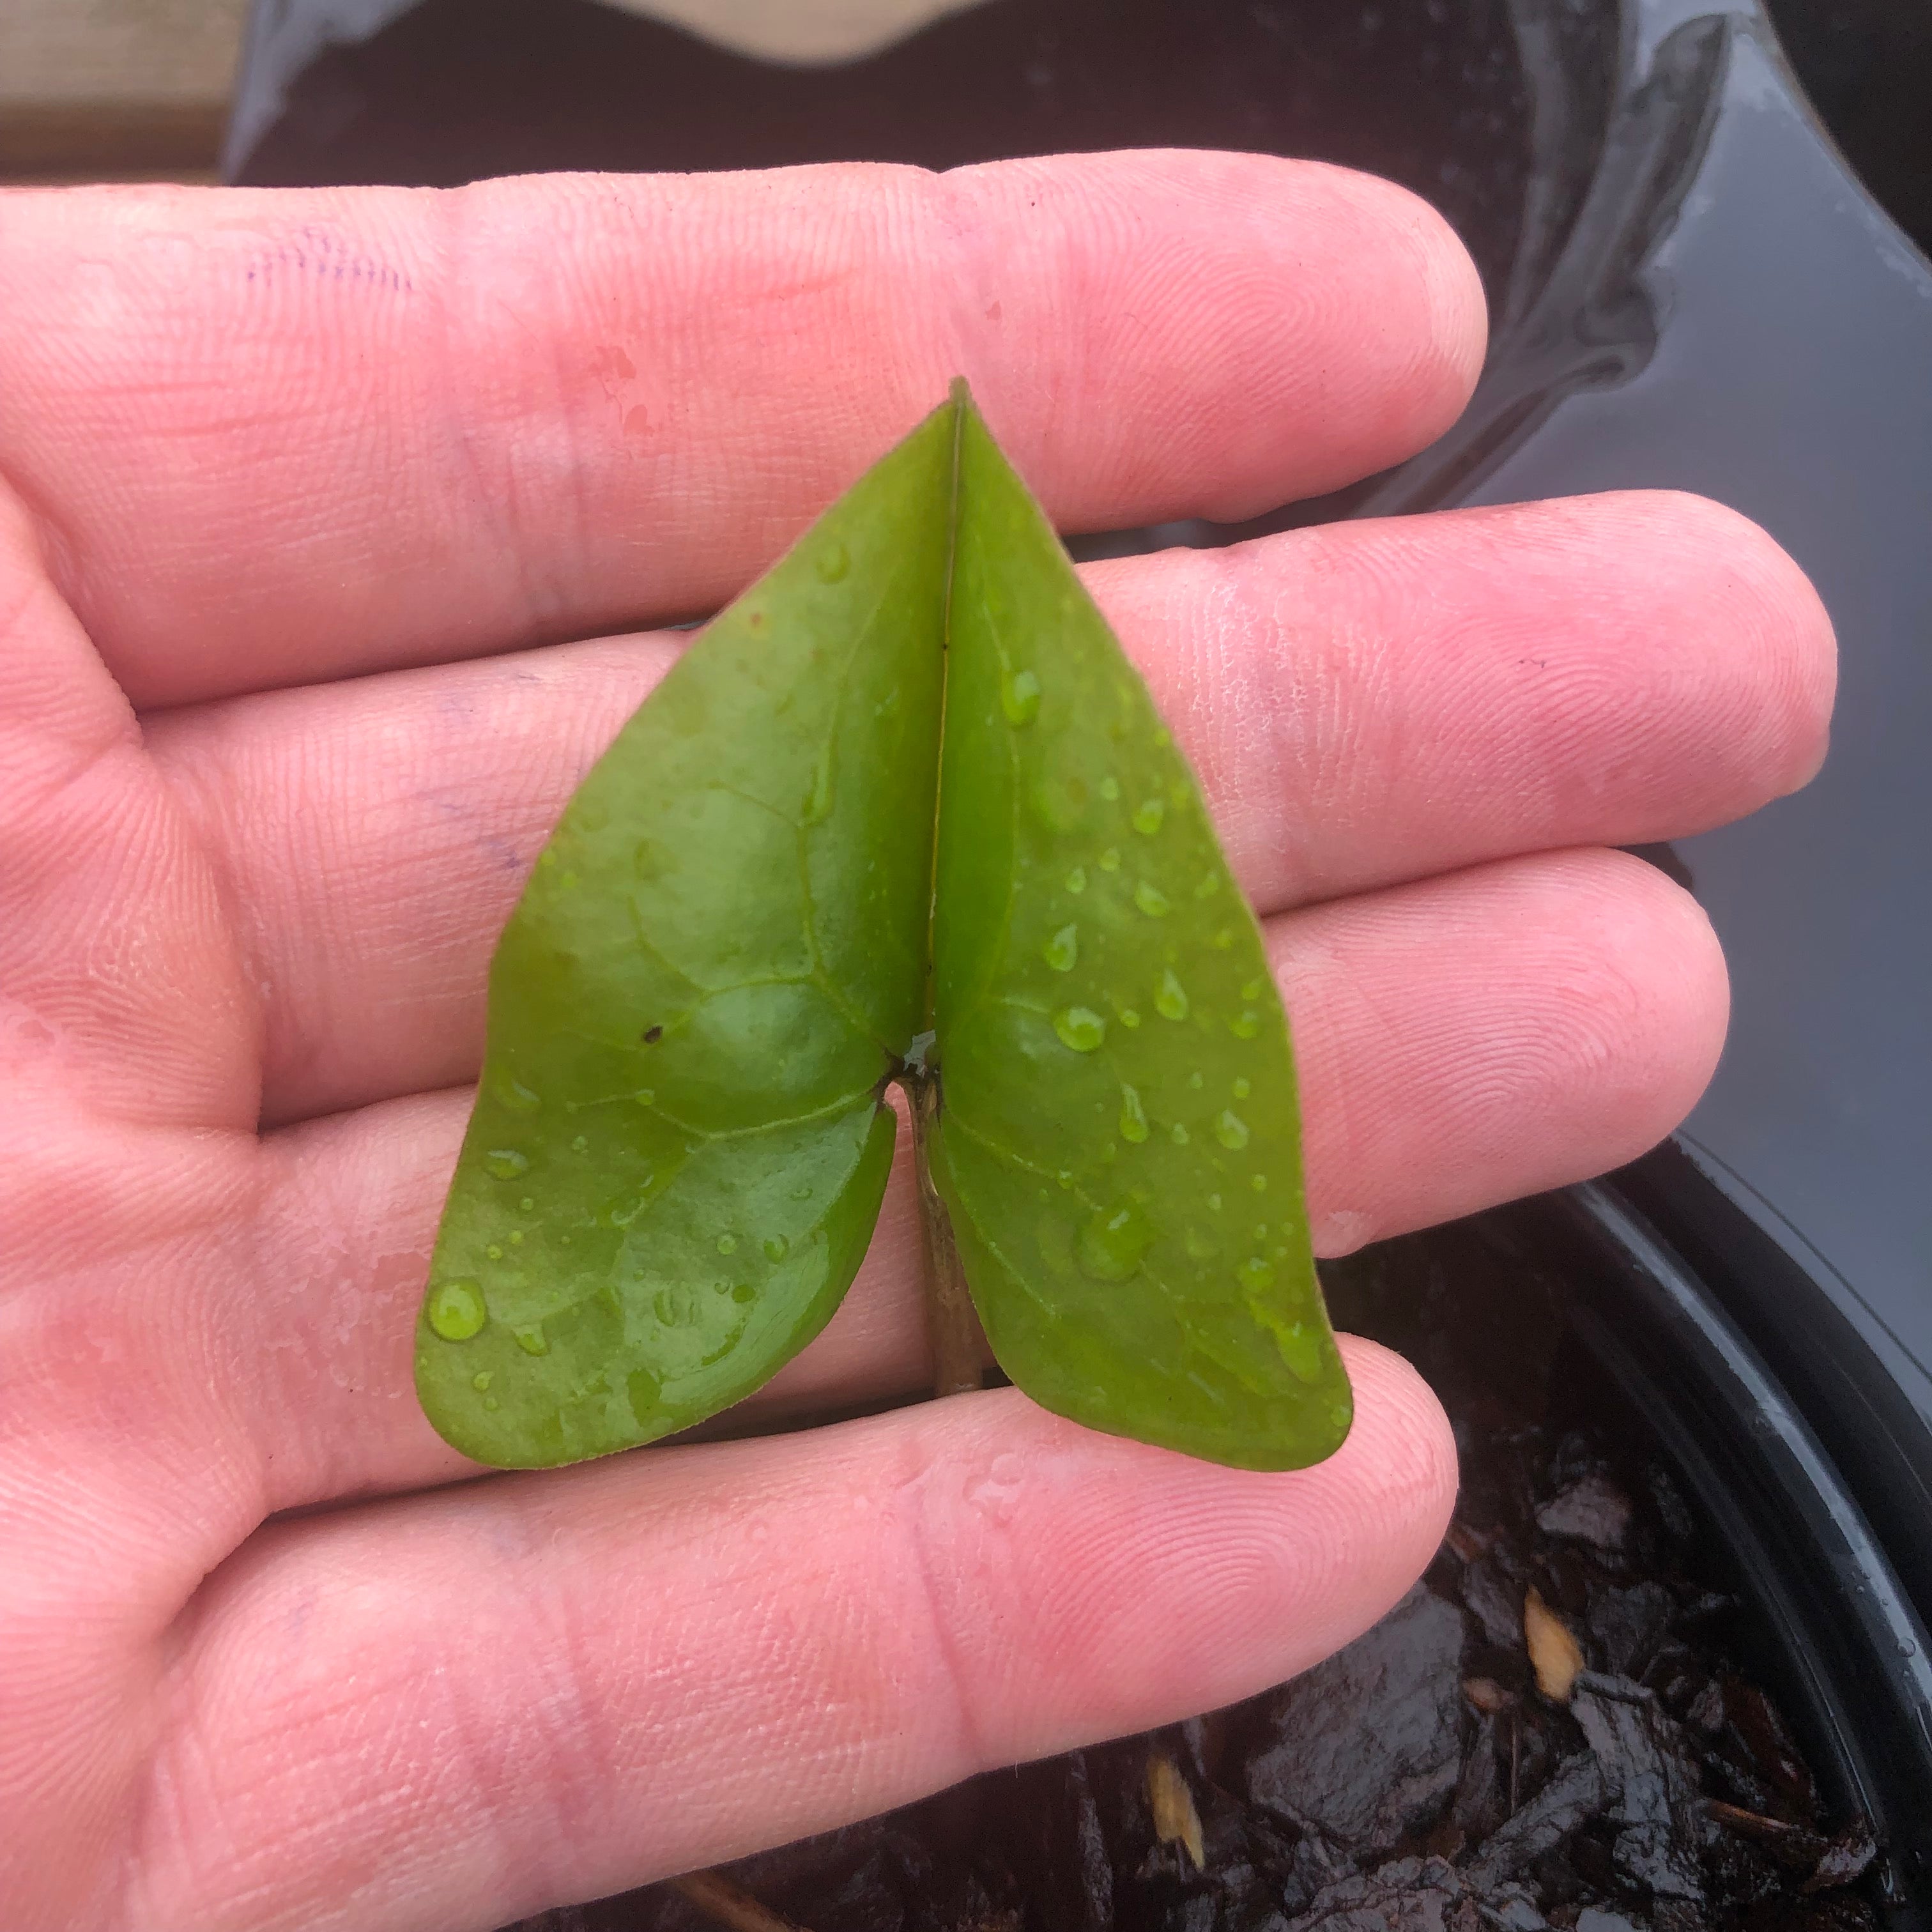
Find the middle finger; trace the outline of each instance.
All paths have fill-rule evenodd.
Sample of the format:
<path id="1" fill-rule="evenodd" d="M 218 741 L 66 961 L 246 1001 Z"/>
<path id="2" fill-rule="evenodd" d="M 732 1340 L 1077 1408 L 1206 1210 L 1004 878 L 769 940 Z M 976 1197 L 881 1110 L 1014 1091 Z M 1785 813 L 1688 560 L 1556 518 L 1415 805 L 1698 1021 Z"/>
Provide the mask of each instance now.
<path id="1" fill-rule="evenodd" d="M 1521 852 L 1679 837 L 1737 816 L 1804 782 L 1822 754 L 1832 680 L 1830 626 L 1807 582 L 1769 538 L 1731 513 L 1696 499 L 1646 493 L 1311 530 L 1217 553 L 1178 551 L 1090 567 L 1085 574 L 1198 771 L 1238 878 L 1262 914 Z M 662 634 L 563 646 L 508 658 L 232 700 L 154 719 L 148 740 L 217 853 L 265 997 L 263 1118 L 296 1120 L 472 1078 L 482 1055 L 486 962 L 538 848 L 584 773 L 674 658 L 682 640 Z"/>

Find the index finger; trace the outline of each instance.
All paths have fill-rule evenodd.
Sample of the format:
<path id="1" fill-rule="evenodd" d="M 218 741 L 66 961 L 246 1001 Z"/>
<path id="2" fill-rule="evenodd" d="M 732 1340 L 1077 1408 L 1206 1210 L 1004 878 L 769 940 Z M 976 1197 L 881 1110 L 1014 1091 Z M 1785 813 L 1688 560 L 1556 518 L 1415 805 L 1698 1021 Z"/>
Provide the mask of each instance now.
<path id="1" fill-rule="evenodd" d="M 1473 268 L 1441 219 L 1407 192 L 1366 176 L 1263 156 L 1150 151 L 994 164 L 948 173 L 856 164 L 733 176 L 527 177 L 454 190 L 15 191 L 0 202 L 0 470 L 39 518 L 59 584 L 130 697 L 148 707 L 697 614 L 734 591 L 964 373 L 1013 457 L 1064 528 L 1114 527 L 1189 514 L 1236 518 L 1372 472 L 1426 443 L 1462 407 L 1482 354 L 1484 304 Z"/>

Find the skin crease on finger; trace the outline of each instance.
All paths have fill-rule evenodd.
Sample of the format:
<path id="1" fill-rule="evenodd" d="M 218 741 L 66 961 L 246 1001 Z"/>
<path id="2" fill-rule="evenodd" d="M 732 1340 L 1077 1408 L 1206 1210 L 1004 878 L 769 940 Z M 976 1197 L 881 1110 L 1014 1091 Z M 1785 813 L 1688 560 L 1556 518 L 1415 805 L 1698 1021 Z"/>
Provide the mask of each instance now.
<path id="1" fill-rule="evenodd" d="M 974 1768 L 1220 1703 L 1313 1660 L 1392 1602 L 1435 1546 L 1454 1489 L 1441 1412 L 1401 1364 L 1357 1344 L 1358 1429 L 1319 1469 L 1259 1479 L 1070 1430 L 1003 1391 L 778 1440 L 663 1449 L 550 1477 L 453 1484 L 408 1395 L 407 1324 L 466 1097 L 416 1092 L 256 1139 L 271 967 L 196 785 L 152 754 L 94 645 L 142 698 L 170 700 L 500 650 L 627 621 L 733 590 L 964 366 L 1068 522 L 1253 508 L 1394 459 L 1453 415 L 1480 353 L 1474 278 L 1433 216 L 1394 190 L 1252 157 L 1131 157 L 970 170 L 948 184 L 864 170 L 730 183 L 513 183 L 456 196 L 88 194 L 0 199 L 0 1046 L 14 1104 L 0 1113 L 0 1816 L 7 1932 L 266 1932 L 286 1925 L 457 1931 L 880 1807 Z M 1372 864 L 1279 846 L 1256 783 L 1222 778 L 1246 878 L 1285 893 L 1268 938 L 1301 1034 L 1313 1210 L 1331 1247 L 1610 1165 L 1665 1130 L 1701 1084 L 1722 1030 L 1722 968 L 1697 910 L 1634 861 L 1562 847 L 1612 836 L 1594 825 Z M 1775 622 L 1770 547 L 1714 514 L 1701 540 L 1748 621 L 1727 631 L 1721 588 L 1697 613 L 1732 693 L 1695 728 L 1745 726 L 1736 764 L 1689 813 L 1719 817 L 1791 783 L 1818 752 L 1823 646 L 1795 604 Z M 849 1320 L 779 1401 L 916 1377 L 910 1218 L 902 1192 Z M 1666 652 L 1588 656 L 1616 634 L 1654 648 L 1634 609 L 1598 626 L 1559 602 L 1504 641 L 1586 644 L 1549 690 L 1684 699 Z M 1216 674 L 1216 604 L 1256 625 L 1266 582 L 1242 560 L 1146 592 Z M 531 818 L 613 723 L 608 688 L 526 771 L 514 808 Z M 1370 642 L 1411 628 L 1388 551 L 1358 566 Z M 1345 804 L 1364 821 L 1432 736 L 1419 695 L 1406 750 Z M 410 978 L 425 941 L 394 926 L 364 1016 Z M 1543 782 L 1573 805 L 1602 740 L 1579 733 Z M 262 1526 L 268 1510 L 408 1485 L 425 1492 Z M 425 977 L 473 998 L 482 953 L 473 937 Z M 375 740 L 348 732 L 320 748 L 311 796 Z M 946 300 L 885 301 L 908 271 L 935 263 Z M 348 943 L 375 902 L 324 908 L 315 931 Z M 1390 657 L 1367 686 L 1386 704 L 1426 668 Z M 1557 584 L 1606 540 L 1586 528 L 1544 571 Z M 1262 684 L 1252 703 L 1306 715 L 1310 694 Z M 1500 549 L 1468 572 L 1468 596 L 1513 574 Z M 1474 618 L 1434 634 L 1480 667 Z M 1531 746 L 1555 728 L 1531 705 L 1511 727 Z M 326 842 L 286 859 L 322 885 Z M 1352 770 L 1347 732 L 1309 767 Z M 392 887 L 434 860 L 394 850 Z M 1204 770 L 1248 755 L 1207 737 Z"/>

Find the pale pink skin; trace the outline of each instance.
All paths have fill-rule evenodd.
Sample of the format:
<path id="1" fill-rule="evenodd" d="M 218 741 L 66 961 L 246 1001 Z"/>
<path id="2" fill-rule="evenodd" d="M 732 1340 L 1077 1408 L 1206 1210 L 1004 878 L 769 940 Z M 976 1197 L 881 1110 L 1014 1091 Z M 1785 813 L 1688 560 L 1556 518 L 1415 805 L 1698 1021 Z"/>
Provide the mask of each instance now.
<path id="1" fill-rule="evenodd" d="M 424 1423 L 410 1384 L 415 1307 L 479 1050 L 486 957 L 535 849 L 580 773 L 675 653 L 671 637 L 597 634 L 701 611 L 736 589 L 964 373 L 1021 470 L 1069 528 L 1248 513 L 1384 466 L 1439 434 L 1468 396 L 1484 345 L 1478 284 L 1443 224 L 1400 190 L 1321 167 L 1241 156 L 1142 153 L 922 172 L 858 166 L 729 178 L 524 179 L 450 194 L 133 190 L 0 194 L 0 1919 L 13 1932 L 460 1932 L 826 1827 L 998 1765 L 1224 1703 L 1303 1668 L 1370 1624 L 1430 1556 L 1454 1494 L 1451 1439 L 1431 1396 L 1396 1358 L 1352 1344 L 1359 1420 L 1334 1460 L 1304 1474 L 1245 1474 L 1082 1432 L 1003 1391 L 780 1438 L 651 1450 L 568 1472 L 480 1480 Z M 1657 872 L 1602 848 L 1713 826 L 1804 783 L 1824 752 L 1834 646 L 1818 599 L 1768 537 L 1706 502 L 1639 494 L 1328 530 L 1095 568 L 1089 578 L 1203 776 L 1238 872 L 1259 905 L 1298 1034 L 1314 1224 L 1328 1252 L 1606 1168 L 1657 1142 L 1704 1087 L 1724 1034 L 1725 969 L 1700 910 Z M 924 1375 L 912 1195 L 902 1162 L 867 1266 L 829 1332 L 760 1399 L 794 1407 L 916 1389 Z"/>

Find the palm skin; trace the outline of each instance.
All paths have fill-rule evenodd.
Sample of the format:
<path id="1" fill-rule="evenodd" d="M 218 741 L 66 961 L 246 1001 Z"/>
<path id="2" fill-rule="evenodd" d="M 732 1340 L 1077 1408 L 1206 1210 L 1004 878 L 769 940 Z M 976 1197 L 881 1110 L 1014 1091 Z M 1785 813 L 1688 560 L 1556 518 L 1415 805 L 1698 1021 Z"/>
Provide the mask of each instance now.
<path id="1" fill-rule="evenodd" d="M 942 176 L 857 167 L 741 177 L 524 180 L 451 194 L 16 190 L 0 196 L 0 1918 L 19 1932 L 479 1928 L 866 1814 L 976 1770 L 1222 1703 L 1300 1669 L 1366 1626 L 1427 1561 L 1454 1498 L 1454 1452 L 1434 1401 L 1399 1360 L 1352 1345 L 1359 1420 L 1331 1462 L 1286 1477 L 1219 1469 L 1063 1424 L 1005 1390 L 762 1439 L 669 1446 L 541 1477 L 479 1475 L 428 1429 L 410 1387 L 414 1310 L 481 1044 L 484 964 L 526 868 L 578 776 L 676 653 L 668 623 L 728 597 L 964 370 L 1017 463 L 1066 528 L 1248 514 L 1399 460 L 1454 418 L 1480 360 L 1481 299 L 1466 258 L 1426 208 L 1382 184 L 1267 158 L 1157 153 L 1001 164 Z M 1637 494 L 1330 529 L 1094 567 L 1088 579 L 1200 772 L 1237 874 L 1261 911 L 1298 1035 L 1317 1246 L 1328 1252 L 1613 1166 L 1668 1131 L 1708 1077 L 1724 1025 L 1723 964 L 1695 904 L 1612 846 L 1700 830 L 1803 783 L 1822 756 L 1833 674 L 1830 628 L 1802 576 L 1761 532 L 1694 500 Z M 926 1375 L 911 1186 L 900 1172 L 861 1278 L 831 1329 L 758 1399 L 768 1416 L 913 1392 Z"/>

